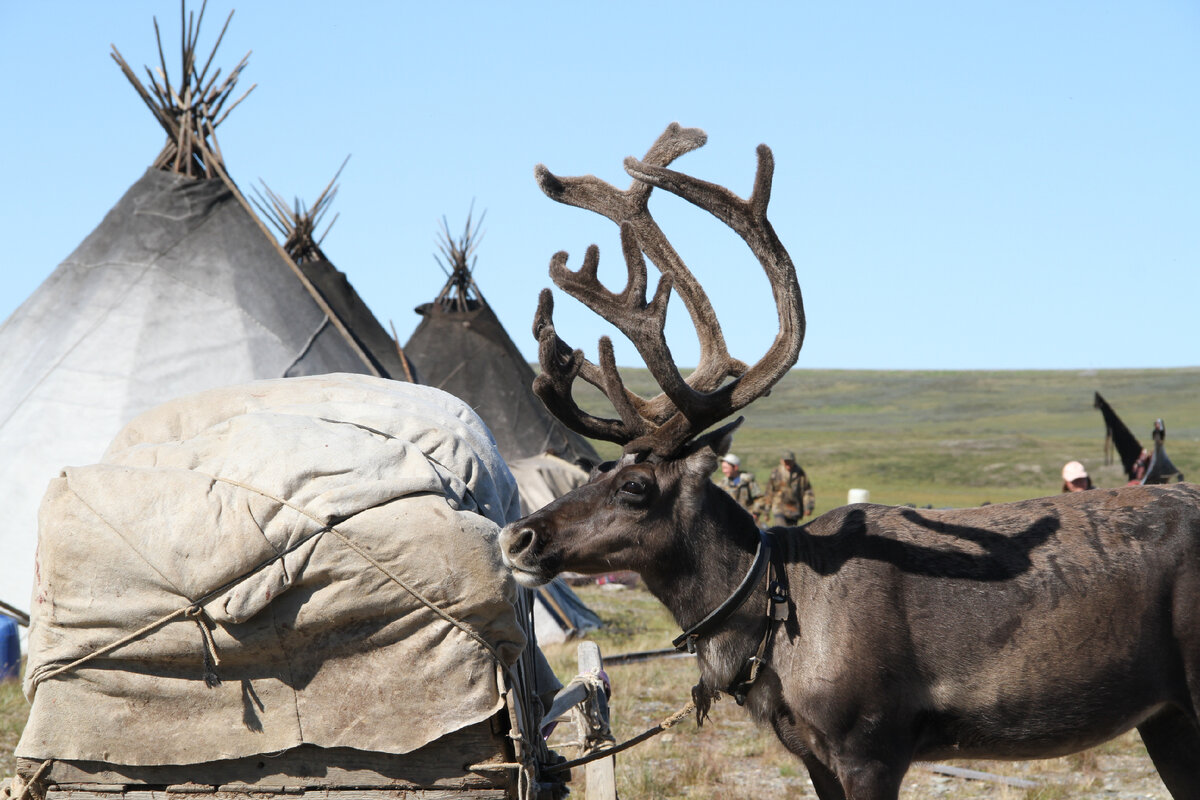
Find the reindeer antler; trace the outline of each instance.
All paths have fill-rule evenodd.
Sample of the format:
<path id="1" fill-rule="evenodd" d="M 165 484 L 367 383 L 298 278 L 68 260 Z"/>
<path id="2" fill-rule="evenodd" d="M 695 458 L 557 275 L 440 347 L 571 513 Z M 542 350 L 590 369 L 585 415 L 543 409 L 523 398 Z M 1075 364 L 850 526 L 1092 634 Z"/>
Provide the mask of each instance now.
<path id="1" fill-rule="evenodd" d="M 534 325 L 542 370 L 533 389 L 553 413 L 578 433 L 623 444 L 627 452 L 654 452 L 665 457 L 701 431 L 765 394 L 796 361 L 805 330 L 802 300 L 792 261 L 766 218 L 774 167 L 771 150 L 760 144 L 754 191 L 745 201 L 727 189 L 666 168 L 676 157 L 704 145 L 706 134 L 671 123 L 641 161 L 627 157 L 624 166 L 635 182 L 624 192 L 593 176 L 559 178 L 540 165 L 534 170 L 540 187 L 553 199 L 600 213 L 621 226 L 621 240 L 628 276 L 624 291 L 614 295 L 597 278 L 599 251 L 591 245 L 578 272 L 566 268 L 567 253 L 556 253 L 549 270 L 554 283 L 617 327 L 634 344 L 663 393 L 649 400 L 625 388 L 617 371 L 609 338 L 600 339 L 600 365 L 591 363 L 557 336 L 552 319 L 552 298 L 548 289 L 542 292 Z M 712 213 L 741 236 L 767 272 L 778 309 L 780 330 L 768 352 L 751 368 L 729 355 L 709 299 L 648 212 L 648 198 L 654 186 L 665 189 Z M 700 339 L 700 364 L 685 381 L 675 364 L 663 333 L 670 288 L 681 294 Z M 621 420 L 599 418 L 582 411 L 574 401 L 570 389 L 578 376 L 605 392 Z M 646 300 L 647 276 L 643 252 L 663 274 L 652 300 Z"/>

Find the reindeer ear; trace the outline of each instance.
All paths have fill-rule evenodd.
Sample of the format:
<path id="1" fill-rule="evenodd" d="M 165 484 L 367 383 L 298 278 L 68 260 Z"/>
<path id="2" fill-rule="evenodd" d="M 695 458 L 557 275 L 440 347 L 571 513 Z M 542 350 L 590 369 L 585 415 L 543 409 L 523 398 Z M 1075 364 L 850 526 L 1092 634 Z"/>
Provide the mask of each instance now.
<path id="1" fill-rule="evenodd" d="M 733 434 L 744 421 L 744 416 L 737 419 L 716 430 L 695 439 L 686 446 L 680 456 L 688 462 L 690 468 L 698 474 L 709 475 L 716 469 L 718 459 L 728 453 L 732 444 Z"/>
<path id="2" fill-rule="evenodd" d="M 733 435 L 744 421 L 744 416 L 739 416 L 736 420 L 721 427 L 694 440 L 687 448 L 690 453 L 700 449 L 709 448 L 718 458 L 728 453 L 732 445 Z"/>
<path id="3" fill-rule="evenodd" d="M 745 416 L 739 416 L 737 419 L 711 432 L 691 440 L 684 448 L 680 456 L 688 458 L 705 451 L 711 453 L 714 459 L 725 455 L 733 445 L 733 434 L 745 421 Z"/>
<path id="4" fill-rule="evenodd" d="M 744 421 L 744 416 L 739 416 L 736 420 L 722 427 L 707 436 L 713 437 L 713 443 L 711 446 L 717 456 L 721 457 L 728 453 L 732 445 L 733 435 Z"/>

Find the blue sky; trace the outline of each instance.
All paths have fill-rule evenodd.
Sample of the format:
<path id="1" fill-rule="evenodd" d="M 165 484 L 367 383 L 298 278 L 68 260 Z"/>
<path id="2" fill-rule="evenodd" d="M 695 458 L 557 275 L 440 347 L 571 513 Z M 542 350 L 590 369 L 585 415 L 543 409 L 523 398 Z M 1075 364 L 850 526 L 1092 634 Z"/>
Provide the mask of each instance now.
<path id="1" fill-rule="evenodd" d="M 313 200 L 349 154 L 325 248 L 386 325 L 392 320 L 404 340 L 419 321 L 411 308 L 434 297 L 445 278 L 434 259 L 441 219 L 458 233 L 472 204 L 486 215 L 476 280 L 526 357 L 536 357 L 529 325 L 551 254 L 566 249 L 577 267 L 588 243 L 601 247 L 601 275 L 619 290 L 624 276 L 615 226 L 592 213 L 555 204 L 532 180 L 535 163 L 565 175 L 592 173 L 625 188 L 622 158 L 641 154 L 671 120 L 707 130 L 709 143 L 674 166 L 748 195 L 760 141 L 772 146 L 777 164 L 770 218 L 798 267 L 809 326 L 800 367 L 927 369 L 1100 368 L 1198 366 L 1197 300 L 1200 290 L 1200 7 L 1195 2 L 631 3 L 329 3 L 240 3 L 216 60 L 227 70 L 252 49 L 240 86 L 259 85 L 217 132 L 229 171 L 245 192 L 262 180 L 284 196 Z M 0 180 L 0 234 L 8 252 L 0 272 L 0 318 L 5 318 L 78 244 L 158 154 L 164 135 L 108 55 L 112 42 L 135 68 L 157 63 L 152 16 L 163 30 L 169 68 L 178 71 L 179 4 L 173 0 L 110 3 L 0 0 Z M 713 218 L 665 195 L 650 205 L 674 245 L 708 289 L 734 355 L 755 361 L 775 335 L 775 318 L 764 277 L 743 243 Z M 563 338 L 592 355 L 605 326 L 559 293 L 558 327 Z M 667 331 L 679 363 L 695 364 L 694 333 L 678 306 Z M 206 53 L 232 5 L 210 0 L 201 41 Z M 637 364 L 636 353 L 617 336 L 618 363 Z"/>

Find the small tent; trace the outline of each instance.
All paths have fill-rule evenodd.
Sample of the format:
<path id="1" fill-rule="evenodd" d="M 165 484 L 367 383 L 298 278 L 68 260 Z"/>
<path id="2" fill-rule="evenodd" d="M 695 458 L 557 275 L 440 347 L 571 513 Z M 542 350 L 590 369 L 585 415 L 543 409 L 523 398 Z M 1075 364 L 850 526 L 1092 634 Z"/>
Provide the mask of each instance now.
<path id="1" fill-rule="evenodd" d="M 166 132 L 167 143 L 146 173 L 131 186 L 95 229 L 0 327 L 0 502 L 6 510 L 0 578 L 0 599 L 22 608 L 29 601 L 33 578 L 37 507 L 46 488 L 64 466 L 94 463 L 120 428 L 138 414 L 168 399 L 213 387 L 264 378 L 346 372 L 404 379 L 371 355 L 367 337 L 356 332 L 362 320 L 343 316 L 278 244 L 229 177 L 214 130 L 246 95 L 230 101 L 246 57 L 225 75 L 213 68 L 213 58 L 196 60 L 201 18 L 185 26 L 181 71 L 162 69 L 145 87 L 114 46 L 112 56 Z"/>
<path id="2" fill-rule="evenodd" d="M 285 200 L 263 183 L 263 189 L 253 201 L 267 221 L 273 225 L 283 238 L 283 249 L 325 300 L 337 317 L 345 322 L 347 331 L 381 375 L 414 382 L 415 378 L 412 368 L 395 337 L 389 335 L 351 284 L 344 273 L 336 268 L 321 248 L 320 244 L 336 220 L 336 216 L 318 237 L 317 231 L 337 192 L 337 180 L 345 166 L 344 163 L 311 207 L 296 198 L 290 207 Z"/>
<path id="3" fill-rule="evenodd" d="M 468 402 L 492 431 L 502 455 L 510 465 L 520 459 L 550 453 L 570 463 L 594 465 L 600 460 L 589 442 L 554 418 L 532 391 L 534 373 L 485 299 L 474 280 L 475 253 L 481 237 L 469 214 L 464 233 L 455 240 L 443 220 L 442 266 L 449 276 L 435 299 L 416 308 L 422 319 L 404 347 L 423 383 L 440 388 Z"/>

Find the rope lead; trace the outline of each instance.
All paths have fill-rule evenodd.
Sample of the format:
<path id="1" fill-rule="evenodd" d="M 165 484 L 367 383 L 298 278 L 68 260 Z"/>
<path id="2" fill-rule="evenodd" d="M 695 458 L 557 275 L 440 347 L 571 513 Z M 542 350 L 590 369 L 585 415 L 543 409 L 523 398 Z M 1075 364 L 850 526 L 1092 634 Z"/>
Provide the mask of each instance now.
<path id="1" fill-rule="evenodd" d="M 542 770 L 542 774 L 546 776 L 556 775 L 569 770 L 574 767 L 609 756 L 630 748 L 678 724 L 695 710 L 694 702 L 689 701 L 686 705 L 673 714 L 654 726 L 626 741 L 608 748 L 597 750 L 583 757 L 553 765 Z"/>

